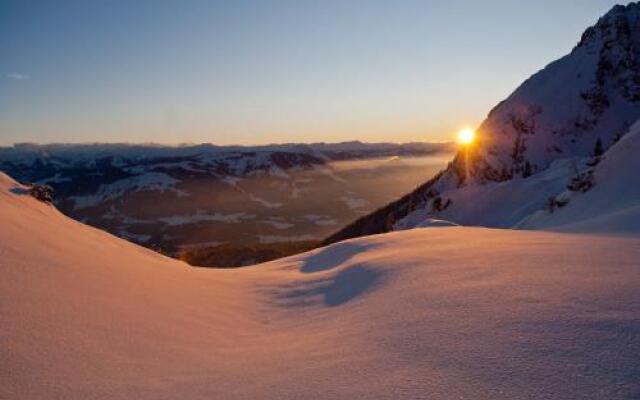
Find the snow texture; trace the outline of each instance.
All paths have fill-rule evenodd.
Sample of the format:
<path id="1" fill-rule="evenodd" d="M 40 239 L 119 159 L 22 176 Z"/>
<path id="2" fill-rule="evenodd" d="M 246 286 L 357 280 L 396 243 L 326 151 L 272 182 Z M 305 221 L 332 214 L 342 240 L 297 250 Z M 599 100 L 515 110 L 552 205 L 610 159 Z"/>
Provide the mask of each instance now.
<path id="1" fill-rule="evenodd" d="M 69 219 L 52 207 L 25 195 L 8 176 L 0 174 L 0 268 L 3 274 L 0 283 L 0 398 L 129 399 L 460 399 L 636 399 L 640 393 L 640 268 L 640 240 L 636 237 L 609 237 L 548 232 L 459 227 L 415 229 L 347 241 L 304 254 L 250 268 L 223 270 L 193 268 Z"/>
<path id="2" fill-rule="evenodd" d="M 640 167 L 640 122 L 637 122 L 626 135 L 605 154 L 602 160 L 595 166 L 593 174 L 594 187 L 585 192 L 578 192 L 569 197 L 568 204 L 552 213 L 545 211 L 539 211 L 518 225 L 522 228 L 552 228 L 559 230 L 578 232 L 625 233 L 633 233 L 640 234 L 640 188 L 638 174 Z"/>

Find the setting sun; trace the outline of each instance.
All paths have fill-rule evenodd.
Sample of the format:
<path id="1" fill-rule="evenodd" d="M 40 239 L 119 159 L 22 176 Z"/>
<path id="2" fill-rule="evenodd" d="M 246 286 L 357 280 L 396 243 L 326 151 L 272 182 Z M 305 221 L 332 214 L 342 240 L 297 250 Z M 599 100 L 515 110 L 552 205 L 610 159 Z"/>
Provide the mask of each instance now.
<path id="1" fill-rule="evenodd" d="M 464 145 L 468 145 L 472 143 L 474 141 L 475 137 L 475 131 L 471 129 L 462 129 L 458 134 L 458 135 L 457 139 L 460 144 Z"/>

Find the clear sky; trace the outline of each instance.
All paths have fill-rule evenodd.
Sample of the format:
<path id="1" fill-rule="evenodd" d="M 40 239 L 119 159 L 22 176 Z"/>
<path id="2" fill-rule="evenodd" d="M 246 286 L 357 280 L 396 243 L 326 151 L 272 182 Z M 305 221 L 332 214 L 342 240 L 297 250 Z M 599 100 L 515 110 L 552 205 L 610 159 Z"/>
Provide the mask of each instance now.
<path id="1" fill-rule="evenodd" d="M 150 142 L 165 143 L 200 142 L 251 144 L 349 140 L 411 142 L 449 139 L 461 126 L 479 124 L 493 106 L 509 94 L 523 80 L 553 60 L 569 52 L 578 41 L 582 32 L 617 2 L 605 0 L 421 0 L 358 1 L 354 0 L 254 0 L 198 1 L 86 0 L 46 1 L 0 0 L 0 145 L 18 142 Z"/>

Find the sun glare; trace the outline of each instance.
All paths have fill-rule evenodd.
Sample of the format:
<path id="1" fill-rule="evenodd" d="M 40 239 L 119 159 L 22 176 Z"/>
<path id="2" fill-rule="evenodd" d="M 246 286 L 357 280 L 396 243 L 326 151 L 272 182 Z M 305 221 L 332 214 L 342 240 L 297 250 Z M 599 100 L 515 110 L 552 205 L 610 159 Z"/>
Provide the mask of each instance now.
<path id="1" fill-rule="evenodd" d="M 471 129 L 462 129 L 458 134 L 458 135 L 457 139 L 460 144 L 464 145 L 468 145 L 472 143 L 474 141 L 475 137 L 475 132 Z"/>

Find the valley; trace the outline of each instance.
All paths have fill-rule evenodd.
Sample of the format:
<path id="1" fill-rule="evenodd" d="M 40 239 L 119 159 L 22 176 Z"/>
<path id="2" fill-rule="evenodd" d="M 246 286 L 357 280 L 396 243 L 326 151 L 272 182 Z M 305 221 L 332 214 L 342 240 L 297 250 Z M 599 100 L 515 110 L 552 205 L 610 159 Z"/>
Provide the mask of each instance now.
<path id="1" fill-rule="evenodd" d="M 234 267 L 254 264 L 315 247 L 323 238 L 355 219 L 372 211 L 408 191 L 446 166 L 453 156 L 454 144 L 412 144 L 406 145 L 346 143 L 333 145 L 291 145 L 263 148 L 217 148 L 197 146 L 179 148 L 142 146 L 137 148 L 133 146 L 22 146 L 0 149 L 0 169 L 17 176 L 20 181 L 48 185 L 54 189 L 56 206 L 67 215 L 131 241 L 200 266 L 219 267 Z"/>

